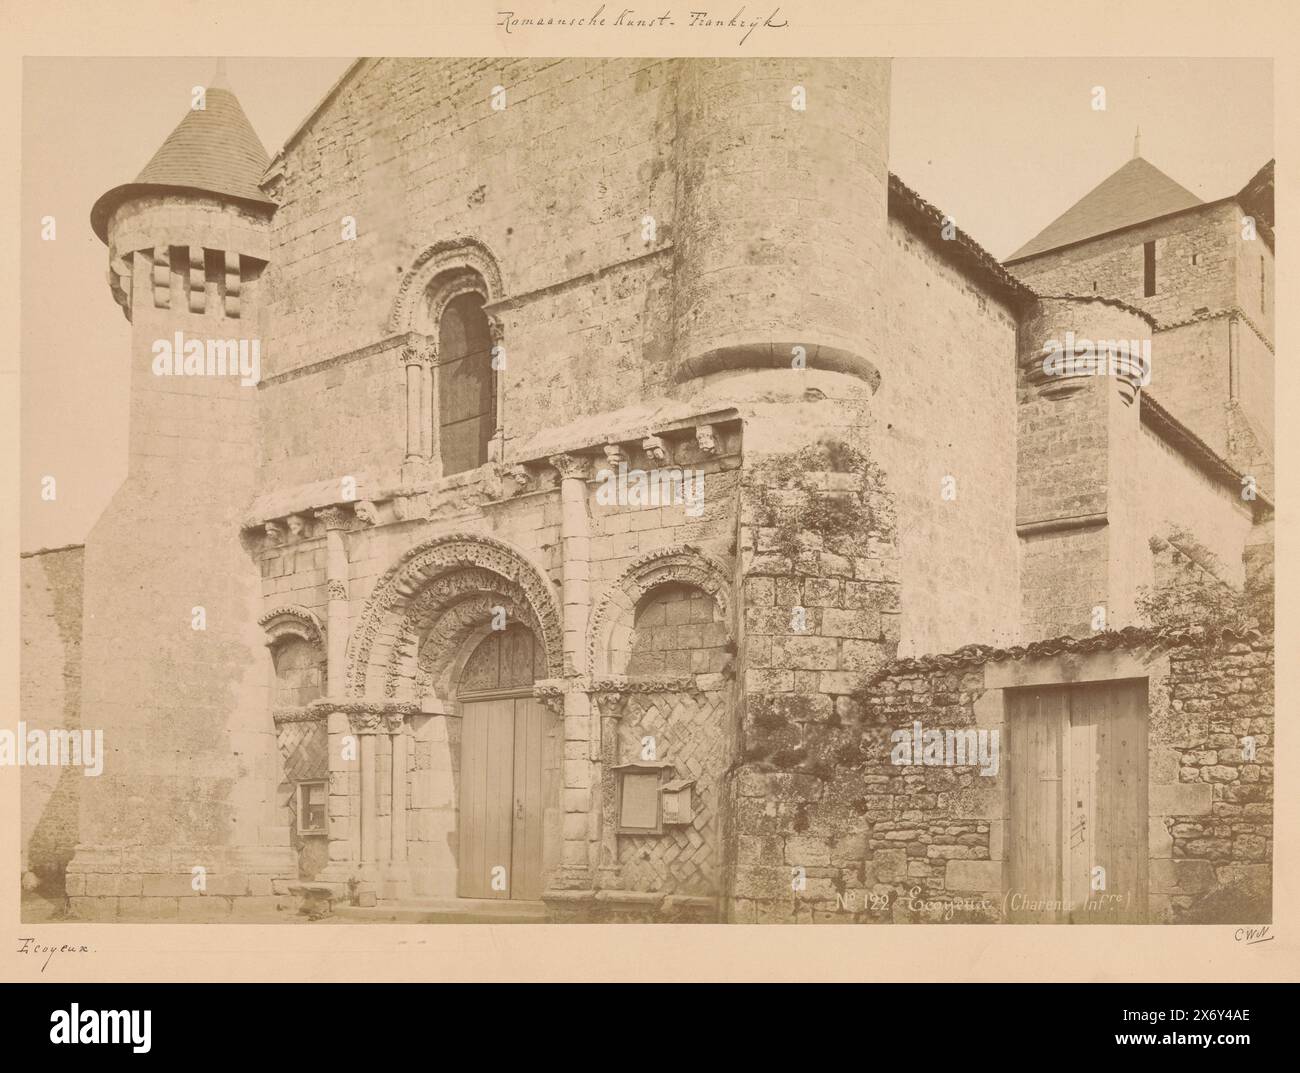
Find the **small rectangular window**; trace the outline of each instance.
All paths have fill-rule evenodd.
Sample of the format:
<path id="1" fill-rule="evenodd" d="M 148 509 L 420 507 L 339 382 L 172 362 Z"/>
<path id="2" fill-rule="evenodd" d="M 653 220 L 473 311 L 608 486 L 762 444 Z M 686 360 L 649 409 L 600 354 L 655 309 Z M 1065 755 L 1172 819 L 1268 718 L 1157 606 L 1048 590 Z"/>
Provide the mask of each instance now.
<path id="1" fill-rule="evenodd" d="M 1143 247 L 1144 280 L 1143 293 L 1145 297 L 1154 296 L 1156 292 L 1155 279 L 1156 258 L 1154 241 L 1147 241 Z"/>
<path id="2" fill-rule="evenodd" d="M 297 825 L 299 835 L 322 835 L 326 833 L 327 782 L 323 781 L 310 781 L 298 783 L 298 804 Z"/>

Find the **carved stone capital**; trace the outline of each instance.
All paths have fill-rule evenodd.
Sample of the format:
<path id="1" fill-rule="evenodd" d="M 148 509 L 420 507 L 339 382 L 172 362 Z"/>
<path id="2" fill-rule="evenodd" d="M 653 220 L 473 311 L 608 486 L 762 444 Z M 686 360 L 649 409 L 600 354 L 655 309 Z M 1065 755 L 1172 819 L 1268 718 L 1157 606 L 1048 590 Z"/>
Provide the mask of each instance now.
<path id="1" fill-rule="evenodd" d="M 592 692 L 592 700 L 600 716 L 620 717 L 626 706 L 627 694 L 623 692 L 614 690 Z"/>
<path id="2" fill-rule="evenodd" d="M 436 360 L 436 346 L 431 353 L 428 345 L 408 344 L 399 348 L 398 356 L 400 365 L 404 368 L 419 367 Z"/>
<path id="3" fill-rule="evenodd" d="M 406 716 L 401 713 L 394 713 L 390 712 L 383 716 L 386 730 L 391 735 L 398 734 L 402 732 L 406 722 Z"/>
<path id="4" fill-rule="evenodd" d="M 314 512 L 315 518 L 321 522 L 327 530 L 347 529 L 349 520 L 348 512 L 336 505 L 318 510 Z"/>
<path id="5" fill-rule="evenodd" d="M 710 424 L 701 424 L 696 427 L 695 432 L 696 442 L 699 449 L 706 454 L 712 454 L 716 452 L 717 446 L 714 427 Z"/>
<path id="6" fill-rule="evenodd" d="M 489 331 L 491 342 L 495 345 L 499 345 L 503 343 L 505 330 L 503 321 L 496 314 L 489 314 L 487 318 Z"/>
<path id="7" fill-rule="evenodd" d="M 341 580 L 335 579 L 330 579 L 327 583 L 327 599 L 331 601 L 341 601 L 345 602 L 349 599 L 346 586 Z"/>
<path id="8" fill-rule="evenodd" d="M 586 456 L 570 453 L 552 455 L 548 460 L 550 464 L 559 474 L 562 479 L 587 479 L 590 467 L 589 460 Z"/>
<path id="9" fill-rule="evenodd" d="M 607 463 L 610 468 L 615 469 L 629 461 L 629 457 L 627 452 L 621 444 L 614 443 L 604 444 L 603 451 Z"/>
<path id="10" fill-rule="evenodd" d="M 380 712 L 371 710 L 354 710 L 347 712 L 350 729 L 357 734 L 371 734 L 378 733 L 384 720 L 384 716 Z"/>

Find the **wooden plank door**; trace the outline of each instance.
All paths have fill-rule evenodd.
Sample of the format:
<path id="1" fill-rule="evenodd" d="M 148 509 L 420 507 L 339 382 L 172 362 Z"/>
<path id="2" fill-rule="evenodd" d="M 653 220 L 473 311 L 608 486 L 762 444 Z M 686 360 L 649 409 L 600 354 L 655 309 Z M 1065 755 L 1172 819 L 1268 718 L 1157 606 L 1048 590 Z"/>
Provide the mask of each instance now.
<path id="1" fill-rule="evenodd" d="M 1009 921 L 1022 922 L 1137 923 L 1146 919 L 1148 873 L 1146 695 L 1145 679 L 1015 690 L 1008 693 L 1006 842 L 1008 863 Z"/>
<path id="2" fill-rule="evenodd" d="M 1005 834 L 1008 859 L 1008 920 L 1018 923 L 1055 923 L 1069 920 L 1065 905 L 1066 837 L 1062 787 L 1065 776 L 1068 710 L 1065 691 L 1059 687 L 1012 691 L 1008 693 L 1007 758 L 1008 791 Z"/>
<path id="3" fill-rule="evenodd" d="M 512 897 L 522 899 L 540 899 L 543 887 L 543 845 L 548 785 L 546 775 L 548 748 L 552 745 L 550 711 L 533 697 L 514 700 L 514 800 L 512 874 Z"/>
<path id="4" fill-rule="evenodd" d="M 462 897 L 507 899 L 511 896 L 512 848 L 514 801 L 515 702 L 508 699 L 465 702 L 462 707 L 461 787 L 460 792 L 458 894 Z"/>
<path id="5" fill-rule="evenodd" d="M 1145 679 L 1080 685 L 1070 690 L 1070 795 L 1067 802 L 1071 827 L 1071 886 L 1074 922 L 1115 924 L 1145 922 L 1148 879 L 1146 693 Z"/>

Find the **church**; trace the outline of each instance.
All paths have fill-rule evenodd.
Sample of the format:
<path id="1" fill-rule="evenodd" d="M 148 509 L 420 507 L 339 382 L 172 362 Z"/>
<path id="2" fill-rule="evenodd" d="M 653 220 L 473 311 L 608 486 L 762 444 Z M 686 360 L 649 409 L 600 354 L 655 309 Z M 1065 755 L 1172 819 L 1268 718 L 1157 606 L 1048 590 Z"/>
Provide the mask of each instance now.
<path id="1" fill-rule="evenodd" d="M 128 476 L 82 545 L 23 556 L 23 717 L 29 725 L 103 730 L 103 773 L 23 772 L 24 882 L 60 893 L 71 917 L 88 920 L 300 920 L 305 905 L 355 921 L 1261 923 L 1272 919 L 1273 170 L 1266 162 L 1243 188 L 1204 202 L 1138 153 L 1002 263 L 889 169 L 890 62 L 877 59 L 366 59 L 358 60 L 271 157 L 230 89 L 214 81 L 133 181 L 104 192 L 89 212 L 125 322 L 122 363 L 131 378 Z M 231 366 L 157 375 L 158 348 L 184 338 L 221 347 Z M 917 726 L 972 745 L 933 763 L 899 764 L 890 740 Z M 1124 361 L 1049 367 L 1067 338 Z"/>

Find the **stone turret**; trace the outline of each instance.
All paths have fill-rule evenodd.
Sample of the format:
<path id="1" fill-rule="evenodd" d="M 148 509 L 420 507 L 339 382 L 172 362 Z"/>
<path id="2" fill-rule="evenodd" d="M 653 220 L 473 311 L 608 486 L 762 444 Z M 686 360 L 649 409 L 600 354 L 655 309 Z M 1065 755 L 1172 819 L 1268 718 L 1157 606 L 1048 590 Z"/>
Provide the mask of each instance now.
<path id="1" fill-rule="evenodd" d="M 206 89 L 135 180 L 104 193 L 91 210 L 91 226 L 109 248 L 109 283 L 132 328 L 128 364 L 131 392 L 128 476 L 88 537 L 85 562 L 83 723 L 104 733 L 105 771 L 82 791 L 79 850 L 68 868 L 68 890 L 75 913 L 107 916 L 136 904 L 148 916 L 156 898 L 180 898 L 182 915 L 197 919 L 229 912 L 232 898 L 271 894 L 271 878 L 295 874 L 287 836 L 273 828 L 277 754 L 268 701 L 269 657 L 257 626 L 260 573 L 240 544 L 239 517 L 251 498 L 257 463 L 257 383 L 261 368 L 260 283 L 268 258 L 268 230 L 275 206 L 257 186 L 269 159 L 232 92 L 217 84 Z"/>
<path id="2" fill-rule="evenodd" d="M 1133 598 L 1138 557 L 1145 552 L 1139 525 L 1139 392 L 1150 377 L 1152 325 L 1148 315 L 1116 300 L 1043 297 L 1027 315 L 1019 330 L 1017 530 L 1022 542 L 1022 633 L 1029 638 L 1067 634 L 1086 635 L 1097 629 L 1133 625 Z"/>
<path id="3" fill-rule="evenodd" d="M 881 316 L 879 289 L 887 238 L 889 66 L 885 60 L 768 60 L 682 60 L 677 87 L 679 219 L 676 228 L 674 315 L 678 380 L 734 369 L 791 368 L 793 348 L 801 346 L 808 368 L 836 369 L 866 377 L 874 372 Z"/>

